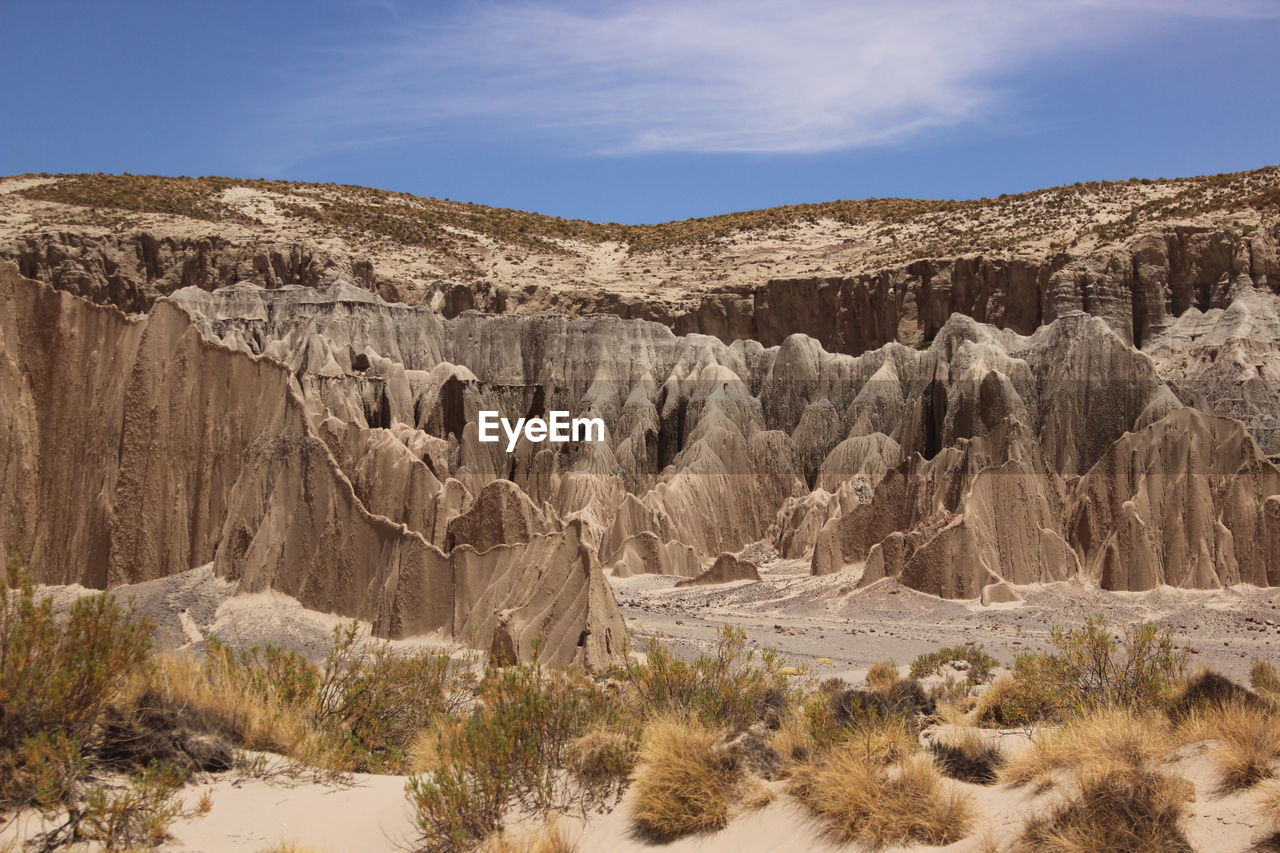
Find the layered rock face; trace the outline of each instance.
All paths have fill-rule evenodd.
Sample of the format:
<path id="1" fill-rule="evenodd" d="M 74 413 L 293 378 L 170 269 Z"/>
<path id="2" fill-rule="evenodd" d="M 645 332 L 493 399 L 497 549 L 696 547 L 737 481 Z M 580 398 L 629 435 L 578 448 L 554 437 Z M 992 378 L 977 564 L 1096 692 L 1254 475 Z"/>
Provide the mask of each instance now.
<path id="1" fill-rule="evenodd" d="M 852 275 L 777 277 L 698 288 L 673 299 L 616 292 L 608 287 L 582 285 L 561 290 L 488 283 L 412 282 L 376 273 L 374 260 L 355 249 L 343 253 L 311 242 L 237 242 L 217 236 L 158 236 L 149 232 L 92 236 L 74 232 L 39 232 L 0 245 L 0 256 L 15 260 L 23 274 L 100 303 L 135 312 L 146 311 L 156 298 L 188 286 L 209 290 L 247 280 L 268 288 L 289 285 L 315 286 L 335 274 L 386 299 L 431 307 L 450 318 L 469 310 L 522 314 L 552 312 L 576 317 L 600 313 L 663 323 L 679 334 L 708 334 L 727 342 L 752 339 L 774 347 L 796 332 L 815 338 L 827 351 L 857 354 L 893 341 L 915 344 L 932 339 L 953 312 L 1027 335 L 1058 317 L 1080 310 L 1101 317 L 1125 340 L 1142 346 L 1190 308 L 1205 312 L 1226 308 L 1232 288 L 1243 284 L 1280 293 L 1280 235 L 1268 229 L 1245 234 L 1221 227 L 1150 227 L 1138 236 L 1116 244 L 1019 256 L 969 255 L 916 261 Z"/>
<path id="2" fill-rule="evenodd" d="M 709 584 L 758 578 L 757 566 L 732 554 L 764 540 L 783 558 L 809 560 L 814 573 L 848 571 L 864 585 L 889 577 L 936 596 L 1008 601 L 1018 584 L 1085 578 L 1112 590 L 1280 583 L 1280 475 L 1275 466 L 1280 386 L 1280 302 L 1272 232 L 1166 228 L 1081 255 L 915 262 L 876 274 L 768 281 L 702 294 L 695 321 L 659 312 L 662 302 L 560 302 L 558 314 L 526 313 L 532 302 L 478 286 L 437 292 L 427 306 L 383 301 L 394 288 L 356 260 L 268 250 L 246 255 L 240 243 L 157 241 L 128 266 L 88 241 L 66 258 L 47 246 L 22 264 L 60 290 L 0 267 L 0 552 L 17 555 L 44 581 L 101 587 L 153 578 L 207 564 L 246 591 L 278 588 L 313 608 L 367 619 L 386 637 L 440 633 L 508 657 L 602 666 L 620 658 L 624 628 L 605 575 L 665 574 Z M 514 421 L 560 411 L 604 422 L 604 441 L 480 441 L 480 411 Z M 107 278 L 78 276 L 92 256 Z"/>
<path id="3" fill-rule="evenodd" d="M 609 315 L 661 323 L 676 332 L 780 345 L 795 332 L 816 339 L 825 350 L 856 355 L 894 341 L 914 346 L 932 339 L 954 312 L 1025 335 L 1077 310 L 1101 317 L 1126 341 L 1143 347 L 1189 309 L 1209 312 L 1227 308 L 1233 287 L 1280 292 L 1280 168 L 1186 179 L 1088 184 L 966 202 L 884 199 L 797 206 L 646 226 L 588 223 L 355 187 L 213 178 L 77 175 L 0 177 L 0 256 L 15 261 L 24 275 L 128 312 L 146 311 L 156 298 L 189 286 L 210 290 L 247 281 L 269 288 L 290 285 L 315 286 L 332 274 L 391 301 L 427 307 L 449 319 L 471 309 L 496 314 Z"/>
<path id="4" fill-rule="evenodd" d="M 934 390 L 918 410 L 933 427 L 925 432 L 926 445 L 882 475 L 871 498 L 830 516 L 814 539 L 813 570 L 820 574 L 864 562 L 863 584 L 891 575 L 913 587 L 947 597 L 1007 597 L 1008 585 L 1088 577 L 1108 589 L 1141 590 L 1164 584 L 1190 588 L 1210 588 L 1244 582 L 1264 586 L 1280 584 L 1280 550 L 1268 509 L 1278 488 L 1277 469 L 1258 446 L 1271 436 L 1268 418 L 1251 409 L 1254 435 L 1241 422 L 1211 414 L 1245 388 L 1263 400 L 1277 388 L 1248 376 L 1229 382 L 1204 382 L 1205 411 L 1184 406 L 1162 373 L 1162 363 L 1132 348 L 1100 319 L 1077 313 L 1025 337 L 997 332 L 957 316 L 945 325 L 926 358 L 933 362 Z M 1223 314 L 1240 317 L 1273 297 L 1244 287 Z M 1276 345 L 1274 336 L 1256 343 L 1263 350 Z M 1178 321 L 1181 326 L 1202 316 L 1197 312 Z M 1184 362 L 1167 373 L 1185 376 Z M 909 449 L 911 434 L 895 434 Z"/>
<path id="5" fill-rule="evenodd" d="M 0 269 L 0 350 L 4 377 L 0 456 L 4 498 L 0 551 L 17 556 L 43 581 L 101 587 L 162 576 L 208 563 L 247 592 L 271 588 L 296 596 L 307 607 L 367 619 L 384 637 L 434 633 L 527 656 L 536 644 L 548 661 L 601 666 L 619 659 L 624 628 L 580 520 L 513 519 L 520 513 L 467 516 L 470 495 L 456 483 L 444 483 L 430 468 L 430 440 L 417 446 L 415 436 L 315 414 L 323 405 L 283 364 L 210 340 L 176 303 L 161 299 L 146 317 L 132 319 L 29 280 L 7 267 Z M 451 536 L 457 542 L 446 552 L 432 543 Z M 496 501 L 486 493 L 477 503 L 483 508 Z"/>

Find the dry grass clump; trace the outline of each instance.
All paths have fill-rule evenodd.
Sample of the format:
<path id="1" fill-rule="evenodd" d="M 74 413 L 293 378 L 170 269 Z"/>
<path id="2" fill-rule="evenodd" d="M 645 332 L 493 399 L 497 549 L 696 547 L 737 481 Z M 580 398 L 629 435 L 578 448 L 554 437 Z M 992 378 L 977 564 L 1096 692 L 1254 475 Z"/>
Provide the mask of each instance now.
<path id="1" fill-rule="evenodd" d="M 1259 785 L 1255 791 L 1255 799 L 1265 826 L 1272 832 L 1280 836 L 1280 780 L 1272 780 Z"/>
<path id="2" fill-rule="evenodd" d="M 1255 790 L 1254 795 L 1263 828 L 1268 834 L 1257 842 L 1251 850 L 1256 851 L 1280 851 L 1280 781 L 1274 780 L 1260 784 Z"/>
<path id="3" fill-rule="evenodd" d="M 645 729 L 640 748 L 638 766 L 635 774 L 632 819 L 637 830 L 645 836 L 658 841 L 667 841 L 697 833 L 718 830 L 727 824 L 743 774 L 735 758 L 717 747 L 720 739 L 717 732 L 697 722 L 666 717 L 654 720 Z"/>
<path id="4" fill-rule="evenodd" d="M 1264 698 L 1232 680 L 1205 667 L 1186 681 L 1177 692 L 1168 705 L 1168 715 L 1176 721 L 1184 720 L 1197 712 L 1236 705 L 1265 709 L 1271 705 Z"/>
<path id="5" fill-rule="evenodd" d="M 578 845 L 560 823 L 549 819 L 539 827 L 516 837 L 504 831 L 493 835 L 478 849 L 477 853 L 576 853 Z"/>
<path id="6" fill-rule="evenodd" d="M 1077 795 L 1048 815 L 1031 820 L 1012 849 L 1018 853 L 1182 853 L 1194 850 L 1179 826 L 1187 803 L 1193 793 L 1192 786 L 1185 780 L 1147 770 L 1113 769 L 1082 777 Z"/>
<path id="7" fill-rule="evenodd" d="M 1115 770 L 1149 770 L 1168 757 L 1177 745 L 1168 722 L 1157 714 L 1135 714 L 1124 709 L 1105 709 L 1074 720 L 1058 728 L 1042 729 L 1033 734 L 1030 747 L 1009 757 L 1000 775 L 1002 781 L 1013 785 L 1034 784 L 1039 788 L 1052 786 L 1054 770 L 1071 770 L 1083 775 L 1099 775 Z"/>
<path id="8" fill-rule="evenodd" d="M 309 727 L 304 715 L 276 695 L 255 692 L 218 663 L 203 664 L 188 656 L 170 656 L 156 659 L 154 669 L 134 685 L 133 703 L 163 704 L 184 709 L 192 717 L 199 718 L 204 728 L 225 731 L 248 749 L 289 753 L 306 735 Z"/>
<path id="9" fill-rule="evenodd" d="M 892 659 L 873 664 L 868 671 L 865 680 L 868 687 L 872 690 L 884 692 L 889 689 L 900 680 L 898 665 Z"/>
<path id="10" fill-rule="evenodd" d="M 833 838 L 843 842 L 856 841 L 877 848 L 893 844 L 949 844 L 966 837 L 976 817 L 971 798 L 951 788 L 931 763 L 919 756 L 889 767 L 869 755 L 854 742 L 835 750 L 825 761 L 797 770 L 789 790 L 811 811 Z"/>
<path id="11" fill-rule="evenodd" d="M 814 741 L 802 709 L 788 714 L 780 723 L 778 729 L 773 732 L 769 744 L 784 762 L 800 761 L 806 759 L 811 753 L 814 747 Z"/>
<path id="12" fill-rule="evenodd" d="M 410 774 L 418 774 L 434 772 L 440 765 L 443 759 L 441 744 L 447 743 L 461 734 L 463 721 L 449 717 L 441 717 L 430 726 L 419 731 L 410 742 L 406 759 L 406 765 Z"/>
<path id="13" fill-rule="evenodd" d="M 970 718 L 977 724 L 995 727 L 1001 727 L 1021 725 L 1031 722 L 1031 717 L 1036 715 L 1024 712 L 1019 694 L 1021 685 L 1018 679 L 1010 674 L 996 680 L 977 696 Z"/>
<path id="14" fill-rule="evenodd" d="M 596 727 L 570 742 L 567 749 L 566 766 L 584 784 L 604 784 L 625 781 L 634 767 L 636 756 L 635 746 L 626 735 L 603 727 Z"/>
<path id="15" fill-rule="evenodd" d="M 1255 661 L 1251 667 L 1250 680 L 1250 685 L 1253 689 L 1273 703 L 1280 703 L 1280 676 L 1273 665 L 1264 661 Z"/>
<path id="16" fill-rule="evenodd" d="M 1005 757 L 998 743 L 986 737 L 978 730 L 971 728 L 950 729 L 929 745 L 935 762 L 944 775 L 957 780 L 983 785 L 994 784 L 999 777 L 999 772 L 1005 761 Z"/>
<path id="17" fill-rule="evenodd" d="M 1233 791 L 1251 787 L 1275 775 L 1280 757 L 1280 721 L 1275 714 L 1253 706 L 1238 703 L 1204 709 L 1194 714 L 1183 725 L 1183 737 L 1189 741 L 1206 740 L 1210 742 L 1210 755 L 1219 774 L 1220 787 L 1225 791 Z"/>

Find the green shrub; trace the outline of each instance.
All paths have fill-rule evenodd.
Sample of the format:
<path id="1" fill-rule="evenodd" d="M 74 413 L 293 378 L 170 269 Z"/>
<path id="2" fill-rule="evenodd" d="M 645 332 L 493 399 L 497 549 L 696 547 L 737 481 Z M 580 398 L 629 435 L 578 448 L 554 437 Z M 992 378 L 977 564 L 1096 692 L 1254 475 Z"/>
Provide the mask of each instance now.
<path id="1" fill-rule="evenodd" d="M 1185 677 L 1188 652 L 1177 647 L 1169 630 L 1162 631 L 1153 623 L 1139 623 L 1127 627 L 1119 640 L 1113 638 L 1105 618 L 1097 615 L 1075 629 L 1053 628 L 1050 638 L 1053 649 L 1046 653 L 1023 653 L 1015 657 L 1012 680 L 993 687 L 992 695 L 980 698 L 981 722 L 1007 726 L 1024 724 L 1043 719 L 1056 719 L 1105 707 L 1124 707 L 1138 712 L 1164 706 L 1177 684 Z"/>
<path id="2" fill-rule="evenodd" d="M 69 840 L 96 842 L 105 850 L 125 850 L 156 846 L 168 838 L 168 829 L 175 820 L 187 819 L 207 813 L 212 803 L 207 795 L 192 809 L 183 808 L 176 795 L 184 779 L 183 773 L 163 764 L 155 764 L 130 780 L 126 787 L 95 786 L 87 792 L 83 806 L 72 810 L 68 828 Z"/>
<path id="3" fill-rule="evenodd" d="M 45 800 L 56 789 L 69 794 L 69 785 L 50 781 L 80 764 L 79 753 L 90 741 L 109 701 L 120 687 L 149 657 L 150 627 L 136 619 L 132 611 L 119 607 L 112 596 L 103 593 L 77 599 L 63 617 L 56 615 L 51 597 L 37 598 L 32 580 L 11 563 L 7 570 L 7 584 L 0 585 L 0 772 L 4 773 L 0 807 Z M 23 790 L 23 779 L 35 787 Z"/>
<path id="4" fill-rule="evenodd" d="M 493 669 L 478 690 L 478 707 L 459 729 L 440 734 L 432 774 L 411 777 L 406 789 L 426 849 L 448 851 L 471 849 L 499 828 L 507 808 L 515 804 L 538 814 L 565 807 L 573 800 L 593 793 L 577 787 L 559 770 L 566 765 L 570 743 L 614 712 L 598 687 L 571 672 L 557 672 L 533 664 Z"/>
<path id="5" fill-rule="evenodd" d="M 409 748 L 415 736 L 442 714 L 454 712 L 470 697 L 465 672 L 445 651 L 428 649 L 401 652 L 382 642 L 363 652 L 357 644 L 358 624 L 354 621 L 335 628 L 334 643 L 325 660 L 318 684 L 313 689 L 316 696 L 315 720 L 318 727 L 334 729 L 349 746 L 358 763 L 358 769 L 376 771 L 403 771 Z"/>
<path id="6" fill-rule="evenodd" d="M 46 732 L 23 739 L 15 748 L 0 754 L 0 811 L 22 807 L 49 809 L 74 801 L 79 791 L 79 781 L 86 771 L 88 764 L 79 744 L 66 735 Z"/>
<path id="7" fill-rule="evenodd" d="M 910 674 L 912 678 L 919 679 L 938 673 L 942 667 L 954 661 L 963 661 L 967 666 L 967 679 L 974 684 L 984 683 L 989 678 L 992 671 L 998 664 L 995 658 L 985 652 L 982 644 L 966 645 L 946 647 L 919 656 L 910 664 Z"/>
<path id="8" fill-rule="evenodd" d="M 731 626 L 723 626 L 714 654 L 701 656 L 690 662 L 680 661 L 655 639 L 649 642 L 646 662 L 630 664 L 624 676 L 638 698 L 646 716 L 671 713 L 692 714 L 707 725 L 743 729 L 765 716 L 768 711 L 780 712 L 785 703 L 786 678 L 778 672 L 780 666 L 776 654 L 767 650 L 759 653 L 758 664 L 755 650 L 747 650 L 745 633 Z"/>

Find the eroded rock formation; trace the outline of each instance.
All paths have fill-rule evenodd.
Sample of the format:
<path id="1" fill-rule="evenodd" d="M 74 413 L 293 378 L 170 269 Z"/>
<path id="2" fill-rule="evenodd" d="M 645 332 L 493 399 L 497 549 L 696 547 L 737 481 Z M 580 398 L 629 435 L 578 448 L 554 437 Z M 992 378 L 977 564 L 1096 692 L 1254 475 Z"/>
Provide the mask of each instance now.
<path id="1" fill-rule="evenodd" d="M 622 623 L 604 575 L 664 574 L 715 582 L 752 577 L 734 552 L 765 539 L 785 558 L 809 558 L 815 573 L 851 570 L 866 584 L 887 576 L 937 596 L 1009 600 L 1015 585 L 1086 577 L 1109 589 L 1280 583 L 1280 475 L 1263 450 L 1274 437 L 1275 359 L 1280 340 L 1267 263 L 1211 243 L 1214 255 L 1254 272 L 1218 295 L 1222 309 L 1143 314 L 1144 353 L 1116 318 L 1095 310 L 1006 311 L 988 323 L 955 312 L 939 319 L 925 349 L 887 340 L 858 355 L 830 351 L 810 335 L 788 334 L 777 345 L 676 332 L 664 324 L 609 315 L 457 314 L 384 301 L 332 268 L 307 286 L 184 286 L 135 317 L 23 278 L 12 266 L 0 272 L 0 485 L 4 485 L 0 549 L 20 556 L 45 581 L 101 586 L 147 579 L 209 563 L 244 590 L 279 589 L 318 609 L 366 618 L 388 637 L 437 631 L 511 658 L 540 645 L 545 660 L 603 665 L 621 653 Z M 560 411 L 604 421 L 605 440 L 561 444 L 480 442 L 477 414 L 484 409 L 513 420 Z M 1129 277 L 1188 293 L 1186 276 L 1161 279 L 1151 258 Z M 1003 288 L 1050 286 L 1068 265 L 1051 275 L 1008 273 Z M 859 324 L 884 301 L 843 293 Z M 1218 269 L 1187 248 L 1159 253 L 1151 257 L 1200 257 L 1198 269 Z"/>

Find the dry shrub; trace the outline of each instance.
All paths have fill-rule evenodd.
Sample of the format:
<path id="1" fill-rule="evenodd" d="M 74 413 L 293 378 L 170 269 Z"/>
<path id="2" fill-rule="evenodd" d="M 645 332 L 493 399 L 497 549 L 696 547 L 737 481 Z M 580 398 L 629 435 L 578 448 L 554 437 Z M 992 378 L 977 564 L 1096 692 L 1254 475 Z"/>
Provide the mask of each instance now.
<path id="1" fill-rule="evenodd" d="M 936 674 L 945 666 L 952 666 L 958 670 L 967 672 L 967 680 L 973 684 L 984 683 L 998 663 L 991 655 L 987 654 L 981 644 L 974 644 L 942 648 L 919 656 L 913 661 L 910 667 L 911 678 L 920 679 Z"/>
<path id="2" fill-rule="evenodd" d="M 1251 787 L 1275 775 L 1277 759 L 1280 759 L 1280 722 L 1273 714 L 1255 706 L 1236 704 L 1208 708 L 1196 713 L 1184 723 L 1184 736 L 1189 740 L 1210 740 L 1210 753 L 1220 777 L 1220 786 L 1225 791 L 1233 791 Z"/>
<path id="3" fill-rule="evenodd" d="M 897 680 L 888 685 L 885 689 L 872 691 L 852 689 L 833 695 L 829 701 L 837 723 L 844 726 L 854 726 L 873 721 L 894 717 L 906 720 L 932 714 L 936 709 L 936 703 L 926 695 L 918 683 L 911 680 Z"/>
<path id="4" fill-rule="evenodd" d="M 1001 781 L 1014 785 L 1033 784 L 1040 788 L 1052 787 L 1054 770 L 1070 770 L 1082 775 L 1098 776 L 1116 770 L 1149 770 L 1168 757 L 1177 745 L 1166 719 L 1156 714 L 1136 714 L 1123 709 L 1108 709 L 1094 712 L 1056 728 L 1039 730 L 1033 734 L 1031 745 L 1025 750 L 1009 756 L 1000 774 Z"/>
<path id="5" fill-rule="evenodd" d="M 1251 667 L 1250 680 L 1250 685 L 1253 689 L 1273 703 L 1280 703 L 1280 676 L 1273 665 L 1264 661 L 1255 661 Z"/>
<path id="6" fill-rule="evenodd" d="M 576 853 L 578 846 L 567 831 L 557 822 L 549 820 L 540 827 L 518 836 L 513 836 L 505 832 L 498 833 L 490 837 L 477 853 Z"/>
<path id="7" fill-rule="evenodd" d="M 1003 751 L 997 743 L 983 736 L 981 732 L 972 728 L 950 729 L 929 745 L 935 762 L 944 775 L 957 780 L 984 785 L 994 784 L 998 778 L 1000 769 L 1004 762 Z"/>
<path id="8" fill-rule="evenodd" d="M 1255 791 L 1255 797 L 1264 825 L 1272 832 L 1280 835 L 1280 780 L 1273 780 L 1259 785 Z"/>
<path id="9" fill-rule="evenodd" d="M 743 774 L 731 753 L 716 748 L 719 742 L 719 733 L 697 722 L 662 716 L 646 727 L 641 743 L 633 790 L 632 819 L 637 830 L 646 837 L 660 841 L 669 841 L 691 834 L 718 830 L 726 826 Z"/>
<path id="10" fill-rule="evenodd" d="M 635 763 L 635 746 L 628 737 L 618 732 L 598 727 L 587 732 L 569 743 L 566 756 L 566 766 L 580 782 L 590 785 L 625 783 Z"/>
<path id="11" fill-rule="evenodd" d="M 202 664 L 187 657 L 160 658 L 137 690 L 131 704 L 135 707 L 162 709 L 180 719 L 191 729 L 220 735 L 247 749 L 274 752 L 290 756 L 314 766 L 332 770 L 352 769 L 354 762 L 338 741 L 313 723 L 305 706 L 290 701 L 277 689 L 261 689 L 243 676 L 230 659 L 214 654 Z"/>
<path id="12" fill-rule="evenodd" d="M 1148 770 L 1114 769 L 1107 772 L 1083 777 L 1075 796 L 1050 814 L 1030 821 L 1012 849 L 1021 853 L 1185 853 L 1194 851 L 1179 825 L 1193 788 L 1187 781 Z"/>
<path id="13" fill-rule="evenodd" d="M 892 659 L 873 664 L 868 671 L 865 680 L 867 685 L 871 690 L 886 691 L 900 680 L 898 665 Z"/>
<path id="14" fill-rule="evenodd" d="M 930 763 L 919 756 L 890 768 L 871 758 L 853 743 L 838 749 L 824 762 L 798 770 L 789 789 L 813 813 L 832 837 L 842 842 L 857 841 L 875 848 L 897 844 L 949 844 L 967 836 L 974 821 L 974 809 L 971 798 L 953 789 Z"/>

